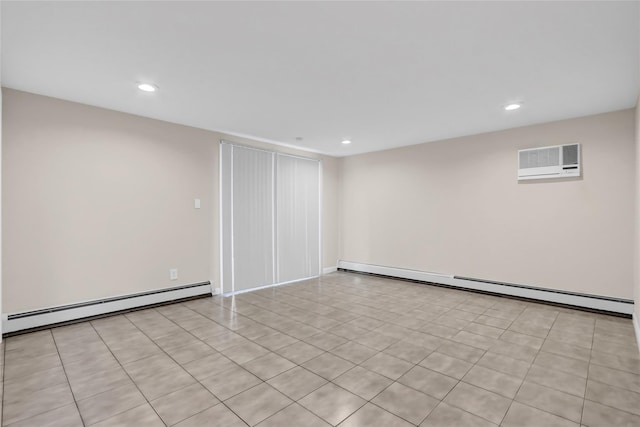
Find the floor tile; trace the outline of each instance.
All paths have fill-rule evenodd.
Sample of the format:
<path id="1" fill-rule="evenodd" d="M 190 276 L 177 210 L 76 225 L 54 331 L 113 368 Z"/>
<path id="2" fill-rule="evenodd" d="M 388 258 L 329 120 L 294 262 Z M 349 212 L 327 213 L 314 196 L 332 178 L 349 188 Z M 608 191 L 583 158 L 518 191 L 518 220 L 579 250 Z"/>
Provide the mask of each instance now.
<path id="1" fill-rule="evenodd" d="M 313 345 L 326 351 L 328 351 L 334 348 L 347 342 L 348 340 L 344 338 L 330 333 L 324 332 L 319 333 L 302 339 L 307 343 Z"/>
<path id="2" fill-rule="evenodd" d="M 541 351 L 538 354 L 534 362 L 534 365 L 550 368 L 567 373 L 585 378 L 587 377 L 588 369 L 589 365 L 588 362 L 547 352 Z"/>
<path id="3" fill-rule="evenodd" d="M 464 344 L 447 340 L 447 341 L 437 348 L 438 353 L 444 354 L 460 359 L 464 360 L 471 363 L 475 363 L 485 354 L 485 350 L 480 349 Z"/>
<path id="4" fill-rule="evenodd" d="M 186 372 L 182 367 L 178 366 L 176 367 L 158 374 L 159 375 L 148 376 L 135 381 L 136 385 L 144 395 L 146 399 L 150 401 L 197 382 L 188 372 Z"/>
<path id="5" fill-rule="evenodd" d="M 538 351 L 544 343 L 544 338 L 535 337 L 530 335 L 523 334 L 509 330 L 507 330 L 500 336 L 500 340 L 524 346 L 532 347 Z"/>
<path id="6" fill-rule="evenodd" d="M 279 332 L 275 332 L 258 338 L 253 340 L 258 344 L 272 351 L 285 347 L 298 342 L 298 340 L 294 338 Z"/>
<path id="7" fill-rule="evenodd" d="M 97 394 L 125 385 L 132 383 L 130 378 L 122 368 L 117 367 L 112 369 L 101 371 L 99 371 L 93 375 L 88 376 L 78 380 L 70 380 L 71 388 L 76 400 L 82 400 Z"/>
<path id="8" fill-rule="evenodd" d="M 215 406 L 191 417 L 175 425 L 177 427 L 245 427 L 248 425 L 222 403 Z"/>
<path id="9" fill-rule="evenodd" d="M 495 424 L 499 424 L 502 420 L 508 409 L 512 401 L 499 395 L 483 389 L 461 382 L 445 397 L 443 401 L 448 404 L 457 407 L 487 420 Z"/>
<path id="10" fill-rule="evenodd" d="M 396 382 L 375 397 L 371 402 L 381 407 L 399 417 L 415 425 L 420 424 L 426 417 L 438 404 L 438 400 L 425 394 Z"/>
<path id="11" fill-rule="evenodd" d="M 371 403 L 368 403 L 361 408 L 340 424 L 340 427 L 410 427 L 414 425 L 412 424 Z"/>
<path id="12" fill-rule="evenodd" d="M 586 379 L 559 371 L 534 365 L 530 369 L 526 377 L 527 380 L 561 391 L 583 398 L 584 396 L 586 384 Z"/>
<path id="13" fill-rule="evenodd" d="M 84 427 L 75 402 L 67 405 L 15 423 L 10 424 L 10 427 Z"/>
<path id="14" fill-rule="evenodd" d="M 153 408 L 165 423 L 170 426 L 201 412 L 219 403 L 219 400 L 200 384 L 194 384 L 166 395 L 150 402 Z"/>
<path id="15" fill-rule="evenodd" d="M 415 366 L 401 377 L 398 380 L 398 382 L 405 385 L 441 400 L 453 389 L 458 382 L 456 379 L 422 367 L 420 366 Z"/>
<path id="16" fill-rule="evenodd" d="M 151 377 L 163 372 L 180 367 L 177 363 L 164 353 L 161 353 L 154 355 L 123 365 L 124 368 L 134 381 L 137 381 L 146 377 Z"/>
<path id="17" fill-rule="evenodd" d="M 266 381 L 272 386 L 290 398 L 296 401 L 327 383 L 327 380 L 299 366 L 298 366 Z"/>
<path id="18" fill-rule="evenodd" d="M 24 376 L 31 375 L 36 372 L 42 372 L 62 365 L 61 359 L 57 353 L 49 353 L 49 354 L 29 356 L 25 357 L 5 360 L 5 366 L 4 379 L 14 379 Z"/>
<path id="19" fill-rule="evenodd" d="M 614 426 L 619 427 L 636 427 L 640 425 L 640 416 L 639 416 L 588 400 L 585 400 L 582 418 L 582 425 L 590 427 L 610 427 Z"/>
<path id="20" fill-rule="evenodd" d="M 405 341 L 400 341 L 388 347 L 383 352 L 411 363 L 416 364 L 421 361 L 433 351 L 419 345 L 415 345 Z"/>
<path id="21" fill-rule="evenodd" d="M 173 358 L 178 364 L 185 364 L 214 354 L 217 352 L 202 341 L 198 341 L 181 347 L 165 350 L 169 356 Z"/>
<path id="22" fill-rule="evenodd" d="M 550 427 L 579 427 L 580 425 L 568 420 L 551 414 L 516 402 L 513 402 L 501 425 L 504 427 L 537 427 L 541 426 Z"/>
<path id="23" fill-rule="evenodd" d="M 317 415 L 330 424 L 336 425 L 349 416 L 365 404 L 366 401 L 355 395 L 333 384 L 329 383 L 303 398 L 298 403 Z"/>
<path id="24" fill-rule="evenodd" d="M 293 401 L 266 383 L 262 383 L 229 399 L 225 403 L 230 409 L 251 426 L 255 425 L 291 404 Z"/>
<path id="25" fill-rule="evenodd" d="M 466 326 L 464 330 L 479 335 L 483 335 L 494 339 L 498 338 L 506 332 L 502 329 L 482 324 L 478 323 L 474 321 Z"/>
<path id="26" fill-rule="evenodd" d="M 488 351 L 506 356 L 529 363 L 533 363 L 537 354 L 538 350 L 534 348 L 528 346 L 524 346 L 517 344 L 506 342 L 507 341 L 498 340 Z"/>
<path id="27" fill-rule="evenodd" d="M 11 379 L 4 380 L 4 392 L 10 401 L 20 400 L 25 397 L 29 396 L 34 392 L 61 384 L 67 383 L 67 378 L 62 366 L 58 366 L 42 371 L 35 372 L 29 375 L 25 375 Z"/>
<path id="28" fill-rule="evenodd" d="M 420 365 L 432 370 L 449 376 L 460 380 L 471 368 L 473 366 L 471 363 L 446 355 L 436 352 L 434 352 L 422 361 Z"/>
<path id="29" fill-rule="evenodd" d="M 400 341 L 400 339 L 375 332 L 372 331 L 355 339 L 355 341 L 359 343 L 377 350 L 381 351 L 385 349 L 396 342 Z"/>
<path id="30" fill-rule="evenodd" d="M 318 348 L 304 342 L 299 341 L 281 348 L 275 352 L 297 364 L 302 364 L 324 353 L 324 351 Z"/>
<path id="31" fill-rule="evenodd" d="M 486 352 L 483 356 L 477 363 L 477 365 L 482 366 L 520 378 L 524 378 L 532 364 L 506 356 L 490 352 Z"/>
<path id="32" fill-rule="evenodd" d="M 217 398 L 223 401 L 252 387 L 260 383 L 261 380 L 246 370 L 238 366 L 231 367 L 231 369 L 212 375 L 200 380 L 201 384 L 207 388 Z"/>
<path id="33" fill-rule="evenodd" d="M 145 404 L 146 400 L 134 385 L 130 384 L 116 388 L 77 402 L 80 413 L 85 423 L 89 425 L 102 421 L 141 405 Z"/>
<path id="34" fill-rule="evenodd" d="M 332 349 L 331 352 L 336 355 L 353 363 L 358 364 L 363 362 L 371 357 L 377 353 L 377 350 L 370 348 L 353 341 L 350 341 L 337 347 Z"/>
<path id="35" fill-rule="evenodd" d="M 506 319 L 502 319 L 485 315 L 481 315 L 473 321 L 477 323 L 502 329 L 504 330 L 511 325 L 512 321 Z"/>
<path id="36" fill-rule="evenodd" d="M 525 381 L 522 385 L 515 399 L 516 401 L 573 421 L 579 423 L 581 419 L 583 407 L 583 399 L 576 396 L 572 395 L 536 384 L 531 382 Z"/>
<path id="37" fill-rule="evenodd" d="M 450 426 L 461 427 L 495 427 L 496 425 L 482 418 L 442 402 L 441 401 L 438 405 L 420 425 L 420 427 L 446 427 Z"/>
<path id="38" fill-rule="evenodd" d="M 99 427 L 120 427 L 125 426 L 148 427 L 162 427 L 164 424 L 149 404 L 145 404 L 134 408 L 95 424 L 92 426 Z"/>
<path id="39" fill-rule="evenodd" d="M 263 356 L 258 357 L 243 365 L 243 367 L 264 381 L 265 381 L 293 368 L 296 365 L 290 361 L 274 353 L 271 352 Z"/>
<path id="40" fill-rule="evenodd" d="M 43 389 L 25 394 L 21 394 L 20 397 L 4 395 L 5 402 L 3 406 L 3 422 L 9 424 L 29 418 L 58 408 L 66 405 L 74 401 L 71 391 L 68 384 L 62 383 Z"/>
<path id="41" fill-rule="evenodd" d="M 427 426 L 554 425 L 611 426 L 640 425 L 640 361 L 630 320 L 558 307 L 350 273 L 334 273 L 318 279 L 226 297 L 218 296 L 162 306 L 6 339 L 0 346 L 0 393 L 6 426 L 8 421 L 17 426 L 42 425 L 112 425 L 247 426 L 226 404 L 242 412 L 249 423 L 265 426 L 300 424 L 305 425 Z M 74 397 L 85 419 L 80 421 Z"/>
<path id="42" fill-rule="evenodd" d="M 347 390 L 361 397 L 366 400 L 370 400 L 390 385 L 393 381 L 388 378 L 359 366 L 357 366 L 333 380 L 334 383 Z"/>
<path id="43" fill-rule="evenodd" d="M 397 379 L 409 370 L 414 365 L 399 358 L 382 353 L 379 353 L 361 364 L 362 367 L 385 376 L 393 380 Z"/>
<path id="44" fill-rule="evenodd" d="M 328 380 L 332 380 L 353 367 L 354 364 L 330 353 L 325 353 L 308 361 L 301 365 L 302 366 L 307 369 Z"/>
<path id="45" fill-rule="evenodd" d="M 239 364 L 244 364 L 252 360 L 269 353 L 269 350 L 254 343 L 250 342 L 245 344 L 241 344 L 221 351 L 226 357 Z"/>
<path id="46" fill-rule="evenodd" d="M 548 340 L 544 342 L 541 350 L 552 353 L 584 361 L 589 362 L 590 358 L 590 353 L 589 349 L 572 345 L 567 343 L 563 343 L 556 341 Z"/>
<path id="47" fill-rule="evenodd" d="M 640 415 L 640 393 L 635 392 L 601 383 L 596 381 L 588 380 L 586 394 L 586 399 L 613 407 L 636 415 Z"/>
<path id="48" fill-rule="evenodd" d="M 295 402 L 258 424 L 259 427 L 272 427 L 293 426 L 316 427 L 328 427 L 331 425 L 304 408 Z"/>
<path id="49" fill-rule="evenodd" d="M 501 395 L 510 399 L 514 398 L 519 388 L 522 383 L 522 379 L 487 368 L 476 365 L 462 378 L 462 381 L 493 392 Z"/>
<path id="50" fill-rule="evenodd" d="M 632 374 L 628 372 L 613 369 L 598 365 L 592 364 L 589 367 L 589 379 L 602 383 L 622 388 L 639 393 L 640 393 L 640 375 Z"/>
<path id="51" fill-rule="evenodd" d="M 592 351 L 591 356 L 590 363 L 625 371 L 635 374 L 640 374 L 640 358 L 606 353 L 596 351 Z"/>
<path id="52" fill-rule="evenodd" d="M 452 337 L 451 336 L 451 340 L 455 341 L 474 347 L 481 349 L 486 351 L 492 347 L 497 341 L 497 339 L 475 334 L 462 330 Z"/>

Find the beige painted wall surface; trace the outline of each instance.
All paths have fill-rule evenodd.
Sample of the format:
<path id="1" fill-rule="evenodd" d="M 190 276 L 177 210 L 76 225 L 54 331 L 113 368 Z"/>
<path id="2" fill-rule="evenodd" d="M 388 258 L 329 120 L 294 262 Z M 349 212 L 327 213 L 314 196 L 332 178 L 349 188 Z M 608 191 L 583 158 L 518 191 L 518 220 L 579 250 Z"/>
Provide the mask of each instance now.
<path id="1" fill-rule="evenodd" d="M 634 317 L 638 327 L 640 327 L 640 95 L 636 104 L 635 115 L 635 147 L 636 151 L 635 174 L 635 188 L 636 192 L 635 197 L 635 240 L 634 265 L 635 269 L 634 286 Z M 640 349 L 640 341 L 637 343 Z"/>
<path id="2" fill-rule="evenodd" d="M 3 312 L 9 313 L 204 281 L 219 282 L 218 217 L 218 156 L 220 139 L 270 148 L 267 144 L 8 89 L 3 89 L 3 132 L 2 210 L 3 218 Z M 338 159 L 277 147 L 281 151 L 321 158 L 325 167 L 324 180 L 326 199 L 323 212 L 325 266 L 333 266 L 338 256 L 336 178 Z M 169 281 L 169 268 L 179 268 L 179 281 Z M 194 198 L 201 198 L 203 208 L 194 210 Z"/>
<path id="3" fill-rule="evenodd" d="M 344 158 L 342 165 L 342 235 L 341 260 L 442 273 L 606 296 L 633 299 L 634 159 L 634 109 L 425 144 Z M 519 183 L 517 179 L 517 150 L 576 142 L 582 144 L 583 178 L 570 180 L 542 180 Z"/>

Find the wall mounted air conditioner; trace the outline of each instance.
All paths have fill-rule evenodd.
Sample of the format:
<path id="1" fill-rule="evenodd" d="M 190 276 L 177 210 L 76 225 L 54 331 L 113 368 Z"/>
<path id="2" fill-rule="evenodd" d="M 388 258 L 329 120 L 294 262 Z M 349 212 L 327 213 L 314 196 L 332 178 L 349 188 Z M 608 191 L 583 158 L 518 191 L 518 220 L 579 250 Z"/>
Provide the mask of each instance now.
<path id="1" fill-rule="evenodd" d="M 518 180 L 544 179 L 553 178 L 578 177 L 581 173 L 580 160 L 580 144 L 563 145 L 528 149 L 518 151 Z"/>

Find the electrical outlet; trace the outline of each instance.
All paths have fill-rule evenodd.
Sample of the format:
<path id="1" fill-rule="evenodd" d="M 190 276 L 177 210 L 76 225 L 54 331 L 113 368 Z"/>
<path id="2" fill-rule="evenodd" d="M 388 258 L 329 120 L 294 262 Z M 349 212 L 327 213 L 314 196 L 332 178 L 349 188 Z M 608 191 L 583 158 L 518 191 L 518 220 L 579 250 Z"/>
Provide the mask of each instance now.
<path id="1" fill-rule="evenodd" d="M 219 288 L 214 288 L 214 294 L 216 294 L 216 295 L 221 293 L 221 289 Z"/>
<path id="2" fill-rule="evenodd" d="M 169 270 L 170 274 L 170 280 L 177 280 L 178 278 L 178 269 L 171 269 Z"/>

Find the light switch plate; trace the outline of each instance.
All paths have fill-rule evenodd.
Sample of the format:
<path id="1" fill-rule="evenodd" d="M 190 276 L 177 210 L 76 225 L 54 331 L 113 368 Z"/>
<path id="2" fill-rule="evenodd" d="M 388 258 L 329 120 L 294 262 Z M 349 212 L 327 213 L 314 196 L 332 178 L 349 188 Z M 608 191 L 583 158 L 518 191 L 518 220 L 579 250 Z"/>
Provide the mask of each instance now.
<path id="1" fill-rule="evenodd" d="M 201 200 L 199 198 L 195 198 L 197 199 L 194 199 L 194 205 L 195 209 L 200 209 L 201 207 Z"/>
<path id="2" fill-rule="evenodd" d="M 177 280 L 178 278 L 178 270 L 176 269 L 170 269 L 170 280 Z"/>

